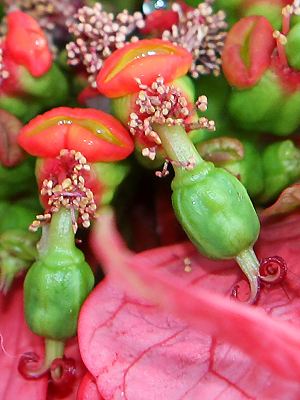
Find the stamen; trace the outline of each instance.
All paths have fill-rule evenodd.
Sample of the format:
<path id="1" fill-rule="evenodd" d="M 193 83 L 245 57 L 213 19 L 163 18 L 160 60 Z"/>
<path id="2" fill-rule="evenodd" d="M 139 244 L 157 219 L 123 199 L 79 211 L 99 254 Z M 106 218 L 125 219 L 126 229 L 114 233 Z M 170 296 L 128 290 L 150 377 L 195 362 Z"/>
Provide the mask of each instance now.
<path id="1" fill-rule="evenodd" d="M 85 184 L 86 178 L 90 167 L 86 162 L 86 158 L 79 152 L 63 149 L 57 159 L 64 172 L 60 171 L 57 175 L 53 172 L 51 177 L 43 181 L 42 187 L 40 193 L 47 198 L 48 207 L 43 215 L 37 215 L 35 220 L 31 224 L 29 229 L 36 232 L 40 226 L 46 223 L 50 222 L 53 213 L 57 212 L 61 207 L 65 207 L 71 210 L 74 234 L 76 232 L 79 224 L 86 228 L 90 227 L 90 220 L 95 217 L 96 206 L 93 193 Z"/>
<path id="2" fill-rule="evenodd" d="M 6 12 L 16 8 L 27 13 L 37 20 L 42 28 L 49 31 L 53 31 L 59 27 L 65 27 L 66 21 L 72 18 L 78 7 L 81 3 L 81 1 L 59 0 L 4 0 L 4 4 Z"/>
<path id="3" fill-rule="evenodd" d="M 281 64 L 285 66 L 288 66 L 288 62 L 284 47 L 286 45 L 287 41 L 287 37 L 278 31 L 274 31 L 273 34 L 273 36 L 276 40 L 278 54 Z"/>
<path id="4" fill-rule="evenodd" d="M 287 39 L 286 35 L 288 34 L 290 30 L 291 16 L 293 15 L 300 16 L 300 0 L 294 0 L 294 2 L 282 8 L 282 32 L 278 31 L 274 31 L 273 36 L 276 40 L 278 55 L 279 59 L 283 67 L 288 67 L 288 62 L 284 47 L 287 43 Z"/>
<path id="5" fill-rule="evenodd" d="M 93 7 L 83 6 L 75 15 L 74 20 L 68 23 L 69 32 L 76 38 L 66 46 L 69 64 L 73 66 L 83 64 L 89 76 L 89 81 L 92 87 L 96 87 L 95 78 L 102 66 L 104 60 L 115 50 L 124 46 L 128 40 L 127 38 L 133 33 L 136 28 L 144 28 L 144 23 L 143 16 L 140 12 L 136 12 L 131 16 L 126 9 L 115 16 L 111 13 L 103 11 L 101 3 L 95 3 Z M 133 36 L 130 40 L 131 42 L 138 41 L 137 37 Z"/>
<path id="6" fill-rule="evenodd" d="M 292 15 L 300 16 L 300 0 L 294 0 L 293 4 L 287 5 L 282 9 L 283 22 L 282 20 L 282 31 L 283 35 L 287 35 L 290 29 L 290 20 Z"/>
<path id="7" fill-rule="evenodd" d="M 128 125 L 132 134 L 142 137 L 147 138 L 147 142 L 153 144 L 153 146 L 147 146 L 142 151 L 142 155 L 148 157 L 153 160 L 155 157 L 156 149 L 161 143 L 160 137 L 155 130 L 155 124 L 161 125 L 165 124 L 170 126 L 175 125 L 181 125 L 188 132 L 194 129 L 202 129 L 215 130 L 215 126 L 214 121 L 210 121 L 206 118 L 202 117 L 198 121 L 190 122 L 190 117 L 195 114 L 195 107 L 189 103 L 180 90 L 172 85 L 165 85 L 163 77 L 159 76 L 150 86 L 143 85 L 140 80 L 136 79 L 140 89 L 135 102 L 136 106 L 135 112 L 130 113 Z M 195 105 L 202 111 L 207 109 L 207 96 L 200 96 Z M 192 160 L 186 167 L 187 168 L 194 164 Z"/>
<path id="8" fill-rule="evenodd" d="M 216 76 L 220 75 L 221 67 L 221 56 L 225 41 L 227 24 L 225 21 L 225 13 L 219 10 L 215 15 L 211 6 L 212 0 L 206 0 L 200 3 L 196 9 L 185 13 L 179 4 L 175 3 L 172 6 L 173 11 L 177 12 L 179 21 L 177 25 L 173 25 L 171 29 L 163 32 L 162 39 L 170 41 L 174 44 L 180 45 L 190 51 L 193 57 L 193 62 L 190 69 L 191 74 L 193 78 L 198 78 L 199 75 L 212 73 Z"/>
<path id="9" fill-rule="evenodd" d="M 163 167 L 162 171 L 156 171 L 155 174 L 157 177 L 161 178 L 166 176 L 169 175 L 168 167 L 169 163 L 169 160 L 166 160 L 163 166 Z"/>

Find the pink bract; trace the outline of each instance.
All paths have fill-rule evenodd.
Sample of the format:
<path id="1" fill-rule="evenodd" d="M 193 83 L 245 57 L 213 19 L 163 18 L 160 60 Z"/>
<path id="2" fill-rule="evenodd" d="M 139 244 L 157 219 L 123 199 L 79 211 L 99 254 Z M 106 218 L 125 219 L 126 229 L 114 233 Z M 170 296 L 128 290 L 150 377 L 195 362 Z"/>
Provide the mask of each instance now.
<path id="1" fill-rule="evenodd" d="M 87 371 L 81 359 L 76 338 L 68 341 L 65 355 L 76 360 L 76 381 L 72 391 L 67 393 L 58 392 L 48 385 L 48 379 L 46 376 L 37 380 L 25 380 L 18 371 L 18 364 L 21 355 L 26 352 L 36 352 L 42 359 L 44 352 L 44 348 L 43 339 L 33 334 L 28 328 L 24 319 L 22 281 L 20 280 L 10 292 L 6 296 L 0 295 L 0 310 L 1 314 L 0 331 L 0 366 L 1 370 L 0 389 L 0 399 L 7 400 L 21 399 L 24 400 L 75 400 L 79 384 Z"/>
<path id="2" fill-rule="evenodd" d="M 85 304 L 81 314 L 79 326 L 79 343 L 83 360 L 91 373 L 97 381 L 98 390 L 105 399 L 149 400 L 160 399 L 173 400 L 256 399 L 298 399 L 300 395 L 300 379 L 299 291 L 300 213 L 295 214 L 278 221 L 266 222 L 256 249 L 260 257 L 276 254 L 285 258 L 289 266 L 288 276 L 282 284 L 272 287 L 264 286 L 257 308 L 229 300 L 230 289 L 242 276 L 234 263 L 210 261 L 199 255 L 193 247 L 187 243 L 151 250 L 135 255 L 126 250 L 116 230 L 112 230 L 112 215 L 103 216 L 93 235 L 94 249 L 111 276 L 96 288 Z M 191 271 L 186 272 L 183 260 L 189 258 Z M 99 237 L 106 242 L 99 246 Z"/>
<path id="3" fill-rule="evenodd" d="M 23 302 L 23 292 L 21 282 L 12 289 L 7 296 L 0 295 L 0 310 L 1 314 L 0 329 L 0 338 L 1 342 L 0 355 L 1 376 L 0 383 L 0 398 L 10 400 L 21 398 L 24 400 L 42 400 L 46 399 L 47 385 L 47 377 L 43 378 L 37 381 L 29 381 L 24 379 L 18 372 L 18 364 L 20 356 L 25 352 L 35 352 L 42 357 L 44 349 L 42 339 L 30 332 L 24 319 Z"/>

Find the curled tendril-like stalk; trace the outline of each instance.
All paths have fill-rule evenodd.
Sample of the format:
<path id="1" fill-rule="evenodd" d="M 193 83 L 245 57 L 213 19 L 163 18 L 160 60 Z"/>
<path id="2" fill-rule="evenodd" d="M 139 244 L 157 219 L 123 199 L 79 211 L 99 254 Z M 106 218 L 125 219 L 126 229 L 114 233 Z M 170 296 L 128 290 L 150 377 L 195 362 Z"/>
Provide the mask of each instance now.
<path id="1" fill-rule="evenodd" d="M 258 277 L 253 277 L 253 279 L 248 283 L 244 280 L 242 280 L 236 283 L 231 290 L 231 297 L 232 297 L 244 303 L 253 304 L 257 303 L 258 299 L 259 299 L 260 289 L 260 282 L 261 284 L 259 277 L 257 276 Z M 250 288 L 250 293 L 249 291 Z"/>
<path id="2" fill-rule="evenodd" d="M 231 296 L 239 300 L 250 304 L 254 304 L 258 301 L 262 284 L 266 284 L 271 285 L 277 284 L 283 281 L 287 273 L 287 266 L 286 262 L 282 257 L 278 256 L 273 256 L 264 258 L 260 261 L 259 265 L 256 271 L 252 270 L 251 273 L 247 273 L 244 271 L 248 279 L 248 284 L 244 280 L 239 282 L 234 285 L 231 291 Z M 248 292 L 250 287 L 250 293 Z M 245 290 L 245 286 L 247 287 Z"/>
<path id="3" fill-rule="evenodd" d="M 58 358 L 54 360 L 51 364 L 50 369 L 50 373 L 52 380 L 53 383 L 58 387 L 63 387 L 72 385 L 75 378 L 76 371 L 76 367 L 74 359 L 70 358 L 62 357 L 64 358 Z"/>
<path id="4" fill-rule="evenodd" d="M 20 357 L 18 365 L 18 370 L 21 375 L 26 379 L 38 379 L 42 377 L 47 374 L 49 370 L 49 366 L 40 363 L 40 359 L 38 355 L 36 353 L 32 352 L 26 352 Z"/>
<path id="5" fill-rule="evenodd" d="M 259 273 L 260 273 L 259 277 L 262 282 L 270 284 L 275 284 L 279 283 L 285 278 L 287 271 L 287 265 L 285 261 L 282 257 L 278 256 L 274 256 L 272 257 L 268 257 L 261 260 L 260 265 Z"/>
<path id="6" fill-rule="evenodd" d="M 18 370 L 23 377 L 28 380 L 39 379 L 45 375 L 49 375 L 51 384 L 55 386 L 55 390 L 63 391 L 64 394 L 69 391 L 72 387 L 75 379 L 76 373 L 76 368 L 75 359 L 63 357 L 54 359 L 49 365 L 46 363 L 40 363 L 40 358 L 36 353 L 32 352 L 25 352 L 20 358 L 18 366 Z"/>
<path id="7" fill-rule="evenodd" d="M 58 358 L 54 360 L 51 364 L 50 369 L 50 374 L 51 378 L 50 382 L 51 386 L 50 389 L 56 396 L 60 397 L 64 397 L 68 395 L 72 390 L 76 376 L 76 370 L 75 361 L 70 358 L 62 357 L 64 358 Z"/>

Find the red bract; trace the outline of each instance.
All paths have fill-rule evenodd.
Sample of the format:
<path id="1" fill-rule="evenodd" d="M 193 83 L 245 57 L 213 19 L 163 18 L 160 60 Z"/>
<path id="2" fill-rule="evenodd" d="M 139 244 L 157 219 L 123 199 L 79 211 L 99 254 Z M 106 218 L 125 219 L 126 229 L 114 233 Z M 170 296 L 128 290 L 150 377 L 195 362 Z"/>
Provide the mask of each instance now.
<path id="1" fill-rule="evenodd" d="M 59 107 L 38 116 L 29 122 L 21 131 L 19 138 L 19 144 L 30 154 L 39 157 L 56 157 L 59 153 L 61 149 L 74 150 L 81 152 L 89 162 L 105 162 L 121 160 L 127 157 L 133 150 L 133 142 L 127 130 L 122 126 L 120 122 L 110 115 L 95 109 L 84 109 L 63 107 Z"/>
<path id="2" fill-rule="evenodd" d="M 19 358 L 24 352 L 33 351 L 40 355 L 43 355 L 43 341 L 29 330 L 24 319 L 23 302 L 23 294 L 22 285 L 18 284 L 7 296 L 0 295 L 0 310 L 1 314 L 0 331 L 0 366 L 1 370 L 0 389 L 0 398 L 10 400 L 21 398 L 24 400 L 46 400 L 47 385 L 48 381 L 46 377 L 36 381 L 29 381 L 24 379 L 18 372 L 18 366 Z"/>
<path id="3" fill-rule="evenodd" d="M 97 86 L 99 91 L 106 96 L 113 98 L 119 97 L 139 91 L 139 87 L 136 79 L 140 79 L 144 85 L 149 85 L 156 79 L 158 75 L 162 76 L 166 82 L 170 82 L 181 76 L 185 75 L 189 69 L 192 61 L 192 56 L 188 51 L 167 41 L 156 39 L 146 40 L 148 39 L 128 44 L 122 48 L 115 51 L 104 63 L 97 77 Z"/>
<path id="4" fill-rule="evenodd" d="M 14 61 L 18 64 L 25 66 L 33 76 L 38 77 L 46 73 L 50 68 L 52 64 L 52 55 L 48 45 L 47 39 L 45 34 L 40 27 L 36 20 L 29 15 L 20 11 L 15 11 L 8 14 L 7 19 L 8 30 L 5 40 L 5 50 Z"/>
<path id="5" fill-rule="evenodd" d="M 273 37 L 273 27 L 266 18 L 258 16 L 244 17 L 232 27 L 227 36 L 222 56 L 222 65 L 225 76 L 230 84 L 239 88 L 246 88 L 252 86 L 257 83 L 270 64 L 271 60 L 271 55 L 275 47 L 275 40 Z"/>
<path id="6" fill-rule="evenodd" d="M 77 400 L 99 400 L 103 399 L 98 390 L 97 387 L 95 380 L 91 374 L 90 373 L 86 373 L 86 374 L 82 380 L 77 394 Z"/>
<path id="7" fill-rule="evenodd" d="M 33 334 L 28 328 L 24 318 L 22 281 L 19 281 L 13 289 L 7 296 L 0 296 L 0 303 L 1 320 L 0 325 L 0 367 L 1 371 L 0 390 L 0 398 L 4 400 L 13 400 L 19 398 L 23 400 L 74 400 L 80 383 L 83 377 L 86 373 L 86 369 L 82 362 L 78 347 L 77 340 L 74 338 L 67 343 L 65 355 L 76 360 L 76 382 L 71 393 L 58 392 L 54 387 L 48 386 L 48 376 L 37 380 L 27 380 L 22 377 L 18 371 L 18 365 L 20 356 L 26 352 L 34 352 L 41 356 L 44 351 L 43 339 Z"/>
<path id="8" fill-rule="evenodd" d="M 257 250 L 261 258 L 274 251 L 288 261 L 289 269 L 287 280 L 275 287 L 264 286 L 258 307 L 250 307 L 228 299 L 230 289 L 238 279 L 237 270 L 230 262 L 218 262 L 206 260 L 198 254 L 191 244 L 182 244 L 149 251 L 136 255 L 128 252 L 116 230 L 112 230 L 111 215 L 103 215 L 94 236 L 94 250 L 112 275 L 122 278 L 112 284 L 111 280 L 107 280 L 97 287 L 85 304 L 80 317 L 79 328 L 79 342 L 84 362 L 97 381 L 98 389 L 105 399 L 120 398 L 131 400 L 174 399 L 247 399 L 251 398 L 274 399 L 299 399 L 299 354 L 300 345 L 299 332 L 299 275 L 300 213 L 280 221 L 265 225 Z M 148 301 L 122 289 L 120 285 L 137 289 L 145 295 Z M 185 265 L 188 258 L 189 270 Z M 161 309 L 153 304 L 160 304 Z"/>

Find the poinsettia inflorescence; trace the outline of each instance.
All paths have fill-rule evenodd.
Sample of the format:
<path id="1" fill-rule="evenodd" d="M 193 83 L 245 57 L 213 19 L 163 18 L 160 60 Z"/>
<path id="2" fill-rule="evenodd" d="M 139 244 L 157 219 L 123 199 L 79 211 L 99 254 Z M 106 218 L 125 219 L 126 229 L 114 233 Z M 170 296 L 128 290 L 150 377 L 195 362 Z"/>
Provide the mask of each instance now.
<path id="1" fill-rule="evenodd" d="M 196 121 L 191 120 L 192 112 L 194 111 L 181 91 L 173 85 L 165 85 L 163 77 L 158 76 L 156 80 L 149 86 L 142 84 L 141 80 L 137 79 L 140 90 L 136 100 L 136 111 L 130 114 L 129 124 L 130 132 L 134 135 L 144 135 L 153 143 L 153 147 L 145 147 L 142 152 L 143 155 L 153 160 L 156 154 L 156 147 L 160 145 L 161 141 L 159 136 L 155 129 L 155 124 L 178 125 L 183 126 L 187 132 L 196 129 L 202 129 L 215 130 L 215 126 L 214 121 L 202 117 Z M 195 105 L 200 111 L 205 111 L 207 107 L 207 100 L 206 96 L 200 96 Z"/>
<path id="2" fill-rule="evenodd" d="M 53 213 L 57 213 L 62 206 L 70 209 L 72 213 L 73 225 L 74 232 L 77 232 L 78 223 L 87 229 L 90 225 L 90 219 L 95 218 L 96 206 L 92 190 L 85 186 L 85 181 L 86 175 L 90 170 L 90 166 L 87 162 L 85 157 L 79 152 L 74 150 L 70 150 L 62 149 L 57 159 L 60 165 L 57 175 L 53 172 L 53 175 L 43 181 L 40 193 L 42 197 L 47 195 L 48 201 L 48 206 L 44 214 L 38 215 L 31 225 L 30 230 L 35 231 L 39 228 L 41 224 L 50 221 Z M 64 169 L 63 179 L 62 176 L 61 169 Z"/>
<path id="3" fill-rule="evenodd" d="M 74 36 L 74 40 L 66 45 L 69 64 L 75 66 L 83 63 L 89 76 L 89 81 L 92 87 L 96 87 L 95 77 L 101 68 L 104 60 L 115 50 L 124 46 L 128 40 L 132 42 L 138 40 L 137 36 L 132 36 L 129 40 L 128 37 L 138 28 L 144 28 L 144 22 L 142 13 L 136 12 L 131 16 L 126 9 L 116 15 L 104 11 L 100 3 L 97 3 L 92 7 L 85 6 L 78 10 L 73 21 L 68 24 L 69 32 Z"/>

